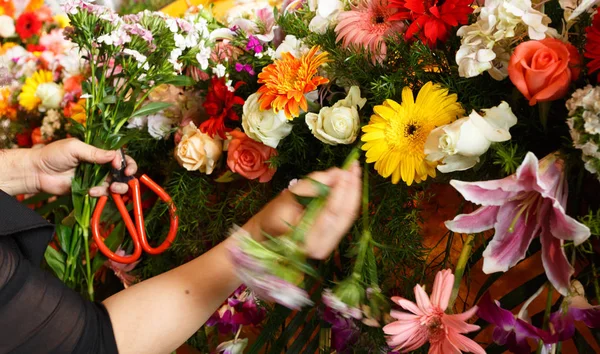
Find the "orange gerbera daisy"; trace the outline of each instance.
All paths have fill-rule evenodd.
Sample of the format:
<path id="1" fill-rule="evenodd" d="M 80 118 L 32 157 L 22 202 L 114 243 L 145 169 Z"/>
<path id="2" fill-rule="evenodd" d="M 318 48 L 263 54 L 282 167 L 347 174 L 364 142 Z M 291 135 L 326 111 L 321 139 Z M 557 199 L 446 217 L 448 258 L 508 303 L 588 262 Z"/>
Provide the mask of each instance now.
<path id="1" fill-rule="evenodd" d="M 259 99 L 261 110 L 272 108 L 276 113 L 284 109 L 286 117 L 290 120 L 300 115 L 300 109 L 307 111 L 309 106 L 304 95 L 317 89 L 319 85 L 326 84 L 329 80 L 320 76 L 316 76 L 319 67 L 328 61 L 328 53 L 326 52 L 316 55 L 320 48 L 318 46 L 313 48 L 299 59 L 288 53 L 283 53 L 281 59 L 276 61 L 265 68 L 258 76 L 258 83 L 263 84 L 257 92 L 262 95 Z"/>
<path id="2" fill-rule="evenodd" d="M 12 102 L 12 94 L 10 88 L 6 87 L 2 87 L 0 90 L 0 118 L 8 118 L 11 120 L 15 120 L 17 115 L 17 110 L 15 106 Z"/>

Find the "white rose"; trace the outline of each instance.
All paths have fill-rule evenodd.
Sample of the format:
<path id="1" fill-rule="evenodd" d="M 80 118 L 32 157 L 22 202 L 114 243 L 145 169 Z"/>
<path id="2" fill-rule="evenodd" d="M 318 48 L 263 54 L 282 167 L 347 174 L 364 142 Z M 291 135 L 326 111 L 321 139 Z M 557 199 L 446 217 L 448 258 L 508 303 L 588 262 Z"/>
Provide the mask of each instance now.
<path id="1" fill-rule="evenodd" d="M 338 0 L 317 0 L 315 4 L 314 1 L 311 5 L 311 11 L 315 11 L 316 6 L 316 15 L 311 21 L 309 25 L 309 29 L 313 32 L 320 34 L 324 34 L 327 30 L 329 28 L 337 23 L 337 19 L 340 12 L 344 10 L 344 5 L 342 1 Z"/>
<path id="2" fill-rule="evenodd" d="M 492 142 L 502 142 L 512 139 L 508 129 L 518 122 L 510 107 L 505 101 L 498 106 L 484 110 L 485 118 L 474 111 L 468 117 L 462 118 L 450 124 L 434 129 L 430 134 L 425 145 L 425 153 L 428 161 L 438 161 L 442 163 L 438 166 L 438 170 L 444 173 L 469 169 L 479 162 L 479 157 L 488 150 Z"/>
<path id="3" fill-rule="evenodd" d="M 14 20 L 10 17 L 6 15 L 1 15 L 0 18 L 0 36 L 4 38 L 8 38 L 14 36 L 15 34 L 15 25 Z"/>
<path id="4" fill-rule="evenodd" d="M 217 137 L 213 139 L 208 135 L 203 133 L 192 123 L 191 123 L 183 129 L 183 135 L 181 140 L 175 150 L 175 156 L 180 165 L 189 171 L 194 171 L 198 170 L 203 173 L 210 174 L 214 171 L 215 166 L 221 155 L 223 150 L 223 145 L 222 140 Z"/>
<path id="5" fill-rule="evenodd" d="M 316 138 L 325 143 L 330 145 L 345 144 L 352 144 L 356 139 L 359 131 L 360 121 L 358 111 L 355 107 L 347 107 L 341 106 L 339 107 L 326 107 L 322 108 L 319 114 L 309 113 L 306 116 L 306 122 L 311 131 Z"/>
<path id="6" fill-rule="evenodd" d="M 147 116 L 148 133 L 154 138 L 158 140 L 168 138 L 170 134 L 173 127 L 173 120 L 167 117 L 161 113 L 155 114 Z"/>
<path id="7" fill-rule="evenodd" d="M 279 141 L 290 134 L 292 130 L 292 126 L 287 119 L 283 110 L 275 114 L 272 109 L 265 110 L 261 110 L 259 101 L 260 95 L 256 93 L 249 96 L 245 103 L 243 108 L 242 125 L 246 134 L 251 138 L 273 148 L 277 148 Z"/>
<path id="8" fill-rule="evenodd" d="M 275 53 L 275 59 L 282 59 L 282 53 L 287 52 L 294 56 L 295 58 L 299 58 L 310 50 L 307 46 L 305 46 L 303 42 L 292 35 L 287 35 L 281 44 L 280 44 Z"/>
<path id="9" fill-rule="evenodd" d="M 44 83 L 39 85 L 36 91 L 36 95 L 41 101 L 40 110 L 43 111 L 50 109 L 56 109 L 60 108 L 60 104 L 63 100 L 64 92 L 63 87 L 53 82 L 48 83 Z"/>
<path id="10" fill-rule="evenodd" d="M 358 112 L 366 103 L 366 99 L 361 97 L 359 86 L 352 86 L 349 91 L 345 99 L 340 100 L 332 107 L 325 107 L 320 110 L 319 114 L 312 113 L 308 113 L 305 119 L 308 126 L 315 137 L 324 143 L 332 145 L 343 144 L 351 144 L 356 140 L 360 126 L 360 121 Z"/>

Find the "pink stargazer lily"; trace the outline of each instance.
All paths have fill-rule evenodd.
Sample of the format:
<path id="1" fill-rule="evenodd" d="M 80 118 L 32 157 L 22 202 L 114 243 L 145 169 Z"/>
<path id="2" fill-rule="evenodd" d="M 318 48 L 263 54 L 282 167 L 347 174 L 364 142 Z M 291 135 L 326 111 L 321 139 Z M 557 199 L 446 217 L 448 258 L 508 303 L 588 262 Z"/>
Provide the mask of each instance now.
<path id="1" fill-rule="evenodd" d="M 590 238 L 590 229 L 565 213 L 568 191 L 568 187 L 564 177 L 564 163 L 554 152 L 539 161 L 533 153 L 529 152 L 515 174 L 503 179 L 477 182 L 465 182 L 453 180 L 449 183 L 467 200 L 483 206 L 470 214 L 458 215 L 454 220 L 446 222 L 446 227 L 454 232 L 465 233 L 475 233 L 495 228 L 495 234 L 483 254 L 484 260 L 483 271 L 487 274 L 507 270 L 523 259 L 533 238 L 539 235 L 541 240 L 543 265 L 549 280 L 561 294 L 567 295 L 570 284 L 570 278 L 574 271 L 565 254 L 563 247 L 564 241 L 572 241 L 576 246 Z"/>
<path id="2" fill-rule="evenodd" d="M 469 352 L 477 354 L 485 354 L 485 350 L 477 343 L 463 334 L 478 330 L 481 327 L 465 322 L 477 312 L 477 305 L 462 314 L 446 314 L 445 312 L 448 307 L 454 281 L 454 274 L 448 269 L 437 273 L 430 298 L 420 284 L 414 287 L 416 304 L 401 297 L 392 297 L 392 301 L 411 313 L 392 311 L 391 316 L 398 320 L 387 325 L 383 329 L 384 333 L 388 335 L 388 345 L 395 351 L 403 353 L 412 352 L 428 342 L 430 343 L 429 354 L 439 354 Z"/>

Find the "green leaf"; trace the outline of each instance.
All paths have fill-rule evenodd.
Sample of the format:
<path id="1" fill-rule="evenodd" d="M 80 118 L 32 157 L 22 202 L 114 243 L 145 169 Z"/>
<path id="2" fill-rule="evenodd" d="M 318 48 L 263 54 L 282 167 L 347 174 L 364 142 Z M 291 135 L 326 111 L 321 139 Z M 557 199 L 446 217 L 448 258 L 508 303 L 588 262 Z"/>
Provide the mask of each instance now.
<path id="1" fill-rule="evenodd" d="M 72 226 L 65 225 L 61 222 L 57 222 L 55 227 L 55 231 L 62 251 L 68 254 L 72 240 Z"/>
<path id="2" fill-rule="evenodd" d="M 45 259 L 47 263 L 54 272 L 58 278 L 62 279 L 64 275 L 65 269 L 65 263 L 66 259 L 65 255 L 61 252 L 56 250 L 48 245 L 44 254 Z"/>
<path id="3" fill-rule="evenodd" d="M 39 193 L 35 195 L 22 201 L 21 203 L 25 205 L 35 204 L 47 200 L 53 196 L 52 194 L 44 193 Z"/>
<path id="4" fill-rule="evenodd" d="M 61 207 L 66 206 L 70 204 L 69 196 L 62 196 L 50 203 L 47 203 L 42 206 L 41 207 L 36 209 L 37 213 L 43 216 L 45 216 L 56 210 Z"/>
<path id="5" fill-rule="evenodd" d="M 240 177 L 239 175 L 229 170 L 230 171 L 228 171 L 224 173 L 216 179 L 215 178 L 215 182 L 220 183 L 229 183 L 239 179 Z"/>
<path id="6" fill-rule="evenodd" d="M 176 86 L 191 86 L 195 84 L 195 81 L 190 77 L 183 75 L 178 75 L 168 79 L 163 82 L 165 84 L 170 84 Z"/>
<path id="7" fill-rule="evenodd" d="M 115 95 L 108 95 L 103 98 L 102 103 L 107 104 L 115 104 L 117 101 L 117 99 Z"/>
<path id="8" fill-rule="evenodd" d="M 163 110 L 172 106 L 172 104 L 171 103 L 159 102 L 152 102 L 142 107 L 136 111 L 131 115 L 131 118 L 141 116 L 145 116 L 153 114 Z"/>

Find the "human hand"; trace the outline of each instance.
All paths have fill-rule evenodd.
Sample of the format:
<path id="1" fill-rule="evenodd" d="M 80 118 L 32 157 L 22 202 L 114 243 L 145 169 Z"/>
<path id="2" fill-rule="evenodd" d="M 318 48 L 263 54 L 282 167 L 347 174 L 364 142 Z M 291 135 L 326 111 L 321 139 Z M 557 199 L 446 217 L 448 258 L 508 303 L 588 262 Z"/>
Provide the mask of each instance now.
<path id="1" fill-rule="evenodd" d="M 84 143 L 76 139 L 72 138 L 57 141 L 47 145 L 40 149 L 30 150 L 33 165 L 35 182 L 37 186 L 37 190 L 52 194 L 58 195 L 67 194 L 70 190 L 72 181 L 77 167 L 81 162 L 85 162 L 103 164 L 111 163 L 114 168 L 120 168 L 121 162 L 121 157 L 118 151 L 109 151 L 100 149 Z M 109 188 L 109 182 L 105 182 L 102 186 L 95 187 L 89 190 L 89 195 L 96 197 L 108 194 Z M 137 171 L 137 166 L 134 160 L 130 156 L 126 156 L 127 167 L 124 173 L 128 176 L 134 175 Z M 123 194 L 127 192 L 128 188 L 127 184 L 121 183 L 112 183 L 109 190 L 115 193 Z"/>
<path id="2" fill-rule="evenodd" d="M 335 168 L 322 172 L 315 172 L 307 177 L 331 187 L 325 206 L 306 235 L 305 242 L 305 249 L 309 257 L 317 259 L 324 259 L 330 255 L 353 224 L 358 215 L 361 198 L 361 170 L 357 162 L 348 171 Z M 304 212 L 304 207 L 296 201 L 295 195 L 310 197 L 318 195 L 316 188 L 310 179 L 304 179 L 283 192 L 268 204 L 245 225 L 244 229 L 252 234 L 254 238 L 260 241 L 264 240 L 262 231 L 272 236 L 279 236 L 289 231 L 289 225 L 297 225 Z"/>

